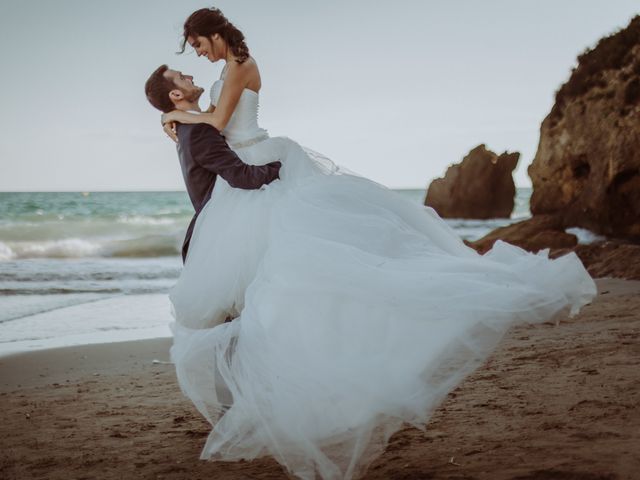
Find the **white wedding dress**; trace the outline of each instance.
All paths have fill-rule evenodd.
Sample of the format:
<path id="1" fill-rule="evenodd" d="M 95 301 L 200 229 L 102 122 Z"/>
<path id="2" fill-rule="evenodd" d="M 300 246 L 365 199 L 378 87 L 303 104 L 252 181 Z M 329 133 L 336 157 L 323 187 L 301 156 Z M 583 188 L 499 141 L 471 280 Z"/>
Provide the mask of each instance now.
<path id="1" fill-rule="evenodd" d="M 254 191 L 234 189 L 218 176 L 212 197 L 197 220 L 185 266 L 170 296 L 174 310 L 172 358 L 181 388 L 213 427 L 200 457 L 204 459 L 236 460 L 271 455 L 298 478 L 340 479 L 357 477 L 385 446 L 389 436 L 406 422 L 422 429 L 437 405 L 467 374 L 480 365 L 508 328 L 515 323 L 547 321 L 557 314 L 574 314 L 596 295 L 596 286 L 574 253 L 551 261 L 546 250 L 535 255 L 500 241 L 484 256 L 467 247 L 433 209 L 415 204 L 379 184 L 345 171 L 287 138 L 269 138 L 257 124 L 258 94 L 245 89 L 224 134 L 242 161 L 253 165 L 282 160 L 281 179 Z M 212 104 L 217 102 L 224 81 L 219 79 L 212 87 Z M 224 324 L 229 314 L 238 318 Z"/>

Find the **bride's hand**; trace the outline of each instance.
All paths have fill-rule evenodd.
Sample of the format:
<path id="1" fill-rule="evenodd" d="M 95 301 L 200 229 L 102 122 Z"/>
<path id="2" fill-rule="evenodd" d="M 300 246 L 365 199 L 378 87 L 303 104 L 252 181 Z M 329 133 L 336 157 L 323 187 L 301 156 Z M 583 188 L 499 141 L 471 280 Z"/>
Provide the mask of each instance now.
<path id="1" fill-rule="evenodd" d="M 163 125 L 167 123 L 175 123 L 180 118 L 178 118 L 181 112 L 178 110 L 174 110 L 172 111 L 167 113 L 163 113 L 161 116 L 161 122 Z"/>
<path id="2" fill-rule="evenodd" d="M 164 132 L 175 142 L 178 142 L 175 119 L 173 117 L 174 112 L 170 112 L 168 113 L 163 113 L 161 117 L 161 124 L 162 122 Z"/>
<path id="3" fill-rule="evenodd" d="M 178 143 L 178 139 L 176 130 L 176 126 L 175 122 L 164 123 L 163 128 L 164 132 L 175 142 Z"/>

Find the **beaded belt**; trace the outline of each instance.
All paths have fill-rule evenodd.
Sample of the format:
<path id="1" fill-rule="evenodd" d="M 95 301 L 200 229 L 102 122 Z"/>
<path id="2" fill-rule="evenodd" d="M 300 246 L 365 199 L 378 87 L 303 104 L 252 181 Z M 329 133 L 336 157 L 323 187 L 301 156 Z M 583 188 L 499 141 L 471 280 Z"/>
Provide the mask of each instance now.
<path id="1" fill-rule="evenodd" d="M 263 133 L 263 134 L 248 140 L 240 142 L 230 144 L 231 148 L 235 150 L 235 149 L 239 149 L 249 147 L 269 138 L 269 136 L 267 133 Z"/>

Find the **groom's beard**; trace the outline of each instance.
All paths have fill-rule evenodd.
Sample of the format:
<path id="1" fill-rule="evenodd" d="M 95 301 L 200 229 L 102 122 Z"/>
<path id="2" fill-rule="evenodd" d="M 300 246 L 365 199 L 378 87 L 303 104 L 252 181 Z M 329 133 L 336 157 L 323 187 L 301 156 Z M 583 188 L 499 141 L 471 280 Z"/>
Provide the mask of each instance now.
<path id="1" fill-rule="evenodd" d="M 184 97 L 187 102 L 191 103 L 195 103 L 197 102 L 204 91 L 204 89 L 200 87 L 196 87 L 192 90 L 188 91 L 183 90 Z"/>

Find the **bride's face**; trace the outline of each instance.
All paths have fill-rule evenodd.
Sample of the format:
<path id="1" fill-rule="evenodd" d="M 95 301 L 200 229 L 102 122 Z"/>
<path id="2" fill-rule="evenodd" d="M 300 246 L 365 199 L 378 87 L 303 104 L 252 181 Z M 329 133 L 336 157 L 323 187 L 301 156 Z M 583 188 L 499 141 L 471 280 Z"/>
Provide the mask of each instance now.
<path id="1" fill-rule="evenodd" d="M 187 39 L 188 42 L 196 52 L 197 56 L 206 56 L 209 61 L 214 62 L 224 58 L 223 51 L 224 53 L 224 42 L 218 33 L 210 37 L 200 36 L 194 37 L 190 35 Z"/>

